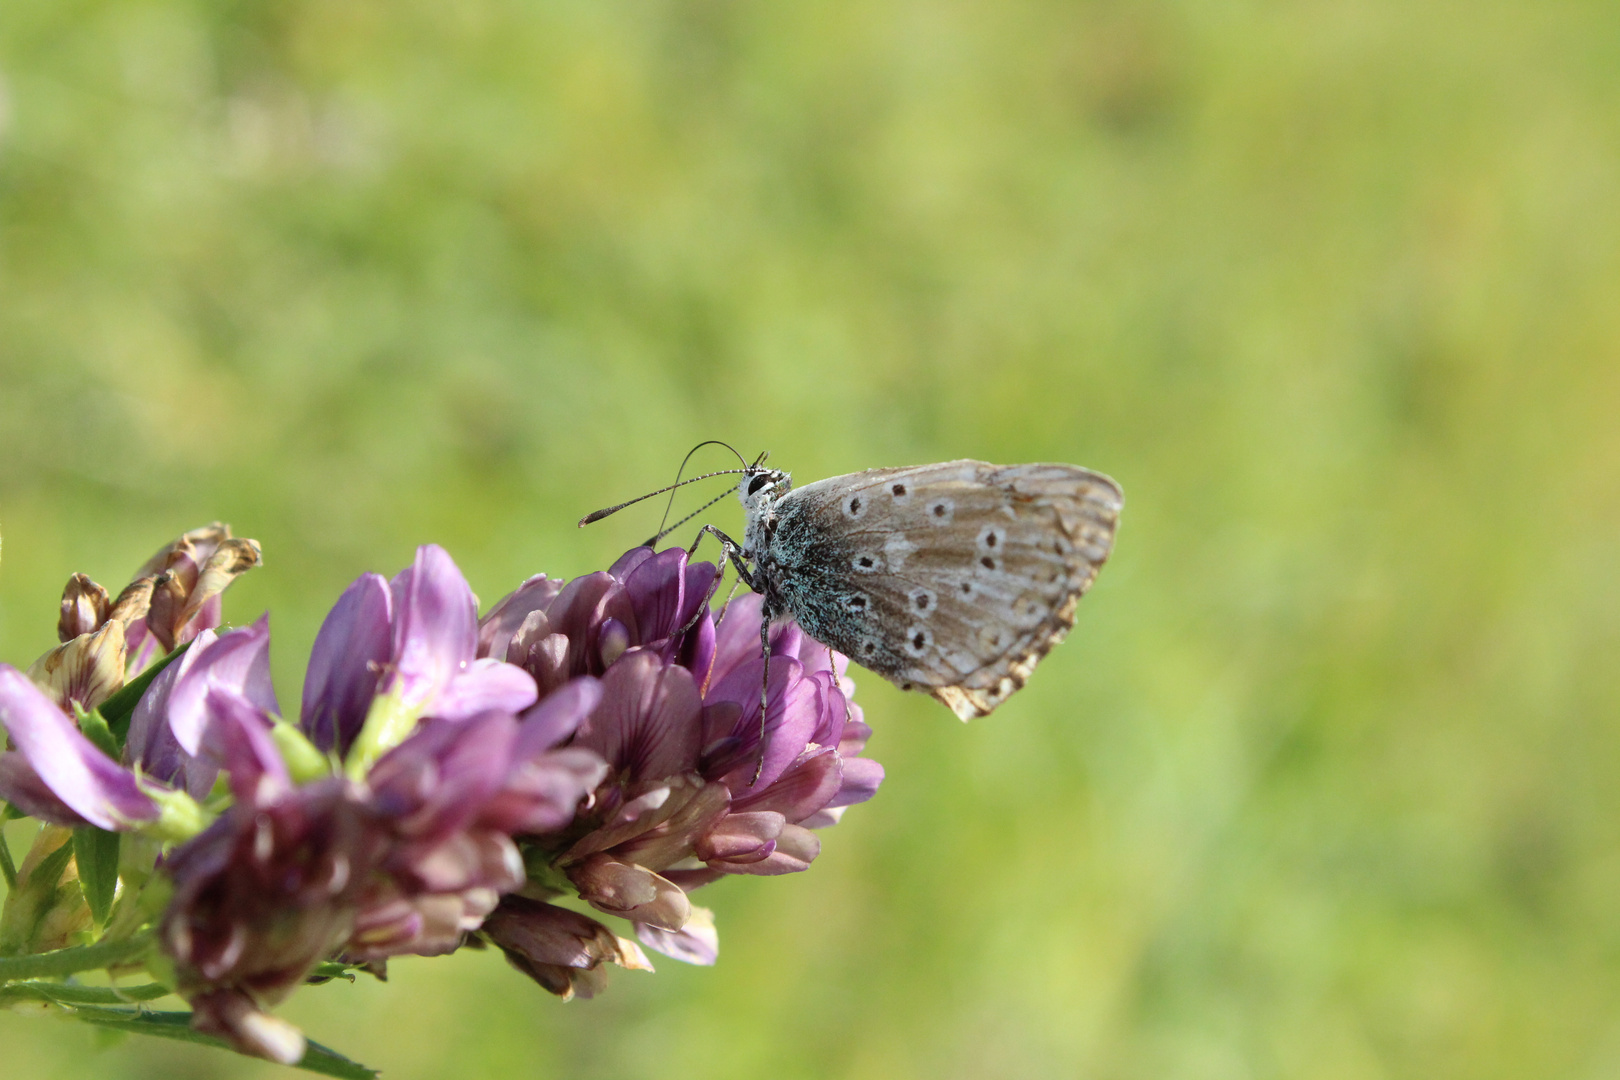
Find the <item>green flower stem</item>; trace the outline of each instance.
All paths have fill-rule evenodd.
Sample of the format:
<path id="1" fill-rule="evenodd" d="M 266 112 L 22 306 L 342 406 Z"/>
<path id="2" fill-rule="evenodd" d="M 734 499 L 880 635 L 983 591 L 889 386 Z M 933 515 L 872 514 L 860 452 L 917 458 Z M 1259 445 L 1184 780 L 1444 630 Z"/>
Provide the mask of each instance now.
<path id="1" fill-rule="evenodd" d="M 5 818 L 0 815 L 0 875 L 3 875 L 8 891 L 16 889 L 17 881 L 17 870 L 8 844 L 4 836 L 3 829 Z"/>
<path id="2" fill-rule="evenodd" d="M 123 941 L 102 941 L 91 945 L 64 949 L 27 956 L 0 958 L 0 982 L 11 982 L 16 980 L 61 977 L 82 971 L 99 969 L 140 959 L 153 947 L 151 934 L 143 934 Z"/>
<path id="3" fill-rule="evenodd" d="M 172 989 L 157 983 L 149 983 L 126 987 L 80 986 L 53 982 L 24 981 L 0 987 L 0 1002 L 11 1000 L 36 1000 L 71 1006 L 85 1005 L 118 1006 L 136 1002 L 152 1001 L 175 993 Z"/>

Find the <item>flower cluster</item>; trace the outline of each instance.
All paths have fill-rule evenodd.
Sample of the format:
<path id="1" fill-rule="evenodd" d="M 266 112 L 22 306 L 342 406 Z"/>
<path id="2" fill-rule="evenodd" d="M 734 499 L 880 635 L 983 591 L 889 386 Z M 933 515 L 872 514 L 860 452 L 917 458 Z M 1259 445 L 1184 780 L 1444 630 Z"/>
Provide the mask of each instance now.
<path id="1" fill-rule="evenodd" d="M 307 1052 L 302 1034 L 267 1011 L 308 980 L 353 967 L 379 972 L 390 956 L 446 954 L 468 943 L 493 943 L 521 971 L 562 998 L 598 993 L 610 965 L 650 969 L 643 947 L 690 963 L 713 964 L 719 947 L 711 913 L 691 903 L 691 891 L 731 874 L 773 875 L 805 870 L 820 851 L 815 831 L 876 792 L 883 769 L 862 754 L 869 734 L 841 657 L 788 624 L 773 627 L 767 679 L 757 596 L 709 609 L 718 570 L 677 550 L 632 549 L 608 570 L 567 581 L 535 576 L 479 617 L 473 593 L 446 552 L 428 545 L 392 580 L 365 574 L 344 591 L 316 637 L 296 719 L 283 718 L 268 672 L 269 621 L 221 631 L 219 595 L 232 578 L 259 562 L 259 546 L 212 525 L 165 547 L 117 598 L 78 574 L 63 593 L 58 647 L 24 673 L 0 664 L 0 718 L 12 747 L 0 756 L 0 799 L 46 824 L 19 873 L 4 859 L 12 886 L 0 919 L 0 954 L 42 953 L 100 935 L 99 948 L 154 938 L 141 963 L 192 1006 L 191 1025 L 246 1052 L 292 1064 Z M 570 898 L 631 924 L 633 941 L 567 903 Z"/>

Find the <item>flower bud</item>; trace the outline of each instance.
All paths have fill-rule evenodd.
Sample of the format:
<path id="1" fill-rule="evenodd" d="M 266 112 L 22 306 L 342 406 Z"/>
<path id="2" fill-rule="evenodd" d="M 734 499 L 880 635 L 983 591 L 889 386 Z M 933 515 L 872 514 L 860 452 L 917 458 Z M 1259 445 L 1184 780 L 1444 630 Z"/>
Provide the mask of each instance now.
<path id="1" fill-rule="evenodd" d="M 579 890 L 581 898 L 602 911 L 669 930 L 679 930 L 690 916 L 691 906 L 684 892 L 672 882 L 638 865 L 621 862 L 606 854 L 596 854 L 568 870 L 569 877 Z"/>
<path id="2" fill-rule="evenodd" d="M 107 590 L 83 574 L 76 573 L 70 579 L 62 595 L 58 628 L 59 641 L 66 643 L 81 635 L 94 632 L 106 622 L 111 606 L 111 599 Z"/>

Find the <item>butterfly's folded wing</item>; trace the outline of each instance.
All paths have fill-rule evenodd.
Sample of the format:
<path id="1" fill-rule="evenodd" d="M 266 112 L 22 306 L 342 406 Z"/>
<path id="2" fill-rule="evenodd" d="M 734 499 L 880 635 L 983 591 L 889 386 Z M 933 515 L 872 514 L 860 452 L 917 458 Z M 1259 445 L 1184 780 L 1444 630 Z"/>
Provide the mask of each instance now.
<path id="1" fill-rule="evenodd" d="M 837 611 L 808 612 L 827 636 L 806 630 L 904 687 L 926 689 L 963 719 L 986 715 L 1025 683 L 1038 662 L 1073 627 L 1076 605 L 1110 552 L 1123 499 L 1117 483 L 1099 473 L 1066 464 L 995 466 L 973 460 L 897 469 L 874 470 L 818 482 L 790 494 L 783 525 L 806 557 L 801 578 L 814 606 L 836 603 Z"/>

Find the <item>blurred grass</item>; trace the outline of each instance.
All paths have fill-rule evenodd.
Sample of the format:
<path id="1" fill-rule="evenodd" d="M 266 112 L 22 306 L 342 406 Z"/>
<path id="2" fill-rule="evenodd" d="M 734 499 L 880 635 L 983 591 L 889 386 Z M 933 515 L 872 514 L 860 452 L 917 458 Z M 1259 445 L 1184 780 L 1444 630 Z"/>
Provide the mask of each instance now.
<path id="1" fill-rule="evenodd" d="M 273 610 L 277 683 L 291 704 L 319 618 L 353 575 L 402 566 L 420 541 L 445 543 L 487 602 L 530 573 L 595 570 L 650 530 L 651 511 L 576 530 L 581 513 L 665 482 L 691 443 L 721 437 L 810 479 L 858 468 L 960 457 L 1076 461 L 1116 475 L 1129 495 L 1120 543 L 1067 644 L 995 718 L 963 728 L 938 707 L 867 677 L 860 687 L 890 779 L 875 802 L 850 814 L 805 876 L 717 885 L 721 965 L 620 976 L 603 999 L 560 1006 L 488 954 L 396 963 L 390 983 L 313 987 L 283 1010 L 315 1037 L 399 1078 L 456 1076 L 1317 1078 L 1608 1077 L 1620 1070 L 1620 691 L 1612 671 L 1620 625 L 1620 9 L 1600 3 L 802 3 L 55 2 L 13 0 L 0 25 L 0 528 L 0 657 L 23 665 L 51 645 L 56 595 L 73 570 L 116 584 L 173 533 L 218 517 L 264 542 L 268 563 L 232 589 L 229 618 Z M 137 1040 L 101 1050 L 93 1031 L 6 1015 L 0 1021 L 8 1077 L 270 1076 L 273 1067 Z"/>

